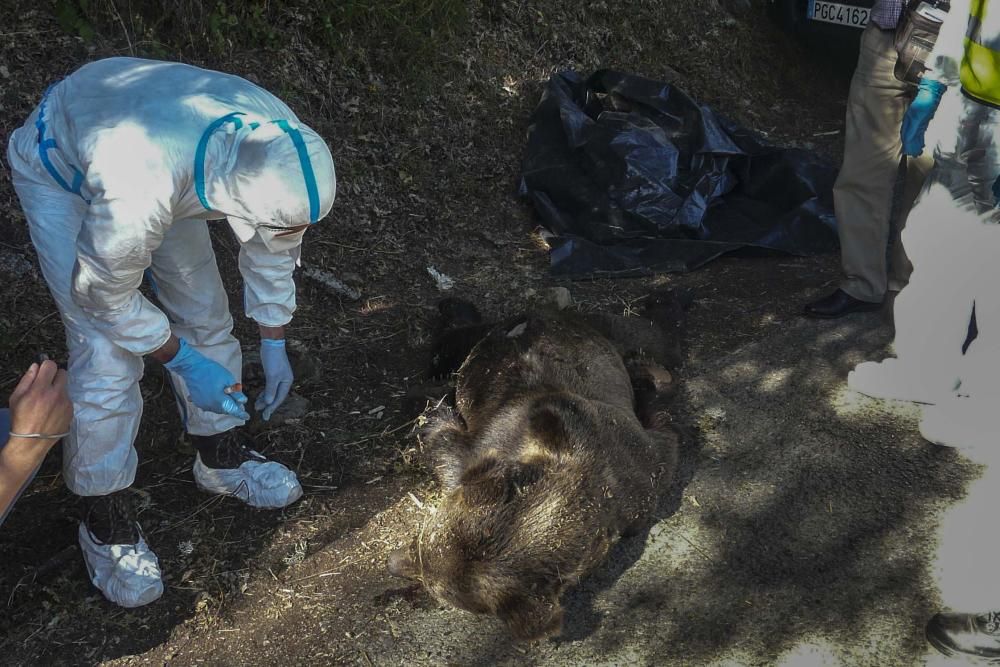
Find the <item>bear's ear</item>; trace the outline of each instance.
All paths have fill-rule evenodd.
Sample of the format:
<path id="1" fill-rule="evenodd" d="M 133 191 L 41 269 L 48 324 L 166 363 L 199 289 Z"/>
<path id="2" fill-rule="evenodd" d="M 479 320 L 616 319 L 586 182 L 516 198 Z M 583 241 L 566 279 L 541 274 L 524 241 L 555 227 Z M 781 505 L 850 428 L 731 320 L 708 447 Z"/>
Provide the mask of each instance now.
<path id="1" fill-rule="evenodd" d="M 461 477 L 461 486 L 465 501 L 471 506 L 477 506 L 497 504 L 508 502 L 523 489 L 538 481 L 544 474 L 544 469 L 541 465 L 526 463 L 506 462 L 494 457 L 485 457 L 468 468 Z"/>
<path id="2" fill-rule="evenodd" d="M 562 631 L 563 611 L 557 597 L 545 598 L 530 595 L 518 594 L 507 598 L 497 609 L 497 616 L 504 621 L 514 638 L 525 641 L 533 641 L 557 635 Z"/>
<path id="3" fill-rule="evenodd" d="M 506 497 L 508 484 L 504 474 L 504 466 L 501 460 L 494 456 L 487 456 L 478 460 L 465 470 L 461 476 L 460 483 L 464 500 L 469 506 L 479 506 L 499 503 Z"/>
<path id="4" fill-rule="evenodd" d="M 443 447 L 431 450 L 430 457 L 434 475 L 445 491 L 449 492 L 458 487 L 463 476 L 464 461 L 463 450 L 457 447 Z M 453 442 L 462 444 L 465 436 L 461 434 L 452 434 Z"/>
<path id="5" fill-rule="evenodd" d="M 528 419 L 528 426 L 531 430 L 531 437 L 547 450 L 555 452 L 569 448 L 569 435 L 566 430 L 566 423 L 563 418 L 561 406 L 556 403 L 539 406 L 531 411 L 531 415 Z"/>
<path id="6" fill-rule="evenodd" d="M 454 490 L 462 476 L 465 461 L 471 446 L 472 438 L 457 411 L 449 406 L 441 406 L 431 413 L 423 427 L 418 432 L 418 438 L 429 458 L 435 475 L 446 491 Z"/>
<path id="7" fill-rule="evenodd" d="M 503 462 L 495 455 L 488 454 L 480 457 L 475 460 L 464 470 L 460 480 L 461 484 L 472 484 L 490 478 L 502 476 Z"/>

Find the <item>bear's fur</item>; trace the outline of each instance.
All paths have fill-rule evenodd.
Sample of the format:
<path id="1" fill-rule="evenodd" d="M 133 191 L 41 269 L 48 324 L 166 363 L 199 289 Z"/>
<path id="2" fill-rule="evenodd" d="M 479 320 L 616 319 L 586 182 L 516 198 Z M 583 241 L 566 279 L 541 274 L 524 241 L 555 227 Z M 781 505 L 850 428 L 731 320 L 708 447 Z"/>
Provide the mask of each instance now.
<path id="1" fill-rule="evenodd" d="M 499 616 L 518 639 L 536 639 L 560 633 L 562 622 L 561 594 L 604 559 L 612 545 L 623 535 L 638 529 L 648 520 L 658 495 L 670 484 L 676 464 L 677 437 L 664 416 L 662 399 L 669 394 L 673 376 L 656 362 L 680 363 L 679 336 L 683 307 L 675 296 L 662 294 L 650 299 L 649 318 L 619 318 L 630 323 L 542 309 L 486 328 L 471 305 L 453 299 L 440 304 L 445 323 L 440 339 L 447 349 L 435 355 L 438 371 L 446 370 L 441 362 L 465 357 L 456 378 L 455 407 L 437 408 L 420 435 L 447 495 L 409 544 L 389 555 L 390 573 L 419 580 L 436 599 L 466 610 Z M 654 332 L 637 346 L 630 342 L 636 331 Z M 642 389 L 637 403 L 632 381 Z"/>

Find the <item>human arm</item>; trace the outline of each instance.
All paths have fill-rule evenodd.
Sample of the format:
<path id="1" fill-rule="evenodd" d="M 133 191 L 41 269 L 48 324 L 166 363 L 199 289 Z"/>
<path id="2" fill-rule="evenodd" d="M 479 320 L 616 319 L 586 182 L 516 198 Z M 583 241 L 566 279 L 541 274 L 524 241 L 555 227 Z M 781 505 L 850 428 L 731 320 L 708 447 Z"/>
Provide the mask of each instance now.
<path id="1" fill-rule="evenodd" d="M 261 339 L 282 340 L 285 338 L 285 326 L 273 326 L 258 325 L 258 329 L 260 334 Z"/>
<path id="2" fill-rule="evenodd" d="M 220 414 L 227 414 L 245 420 L 250 419 L 243 406 L 248 400 L 232 374 L 219 363 L 204 356 L 184 339 L 172 336 L 164 348 L 172 347 L 175 340 L 177 349 L 170 359 L 164 362 L 165 367 L 182 378 L 192 402 L 203 410 Z M 162 349 L 153 354 L 154 358 L 162 359 L 165 355 Z"/>
<path id="3" fill-rule="evenodd" d="M 269 420 L 274 411 L 285 401 L 295 379 L 285 348 L 285 325 L 290 321 L 295 308 L 295 284 L 292 276 L 299 256 L 300 246 L 284 252 L 271 252 L 257 238 L 241 244 L 239 263 L 245 286 L 245 305 L 247 315 L 257 321 L 261 338 L 261 360 L 266 380 L 265 390 L 255 400 L 255 409 L 259 411 L 265 421 Z"/>
<path id="4" fill-rule="evenodd" d="M 237 380 L 218 363 L 207 358 L 172 334 L 167 317 L 138 291 L 145 269 L 150 266 L 152 253 L 160 244 L 164 231 L 169 225 L 169 211 L 153 196 L 141 203 L 122 197 L 110 197 L 105 195 L 91 203 L 77 242 L 77 261 L 73 276 L 73 298 L 92 322 L 115 344 L 136 355 L 149 355 L 183 378 L 193 402 L 202 409 L 249 419 L 241 404 L 247 400 L 241 392 L 225 393 Z"/>
<path id="5" fill-rule="evenodd" d="M 903 119 L 900 135 L 903 155 L 915 157 L 921 155 L 925 146 L 925 137 L 927 129 L 940 103 L 941 98 L 947 87 L 939 81 L 925 77 L 919 83 L 917 93 L 910 105 Z"/>
<path id="6" fill-rule="evenodd" d="M 171 361 L 176 355 L 180 347 L 180 340 L 175 334 L 171 333 L 168 339 L 162 346 L 151 352 L 148 356 L 154 360 L 164 365 Z"/>
<path id="7" fill-rule="evenodd" d="M 267 327 L 260 324 L 261 346 L 261 360 L 265 373 L 266 383 L 264 391 L 259 395 L 255 403 L 255 409 L 261 413 L 264 421 L 268 421 L 273 413 L 287 398 L 294 380 L 294 376 L 286 350 L 284 327 Z"/>
<path id="8" fill-rule="evenodd" d="M 65 371 L 59 370 L 53 362 L 46 361 L 41 364 L 33 364 L 23 376 L 10 397 L 11 420 L 10 437 L 0 451 L 0 522 L 5 517 L 11 506 L 41 464 L 45 456 L 58 441 L 58 436 L 68 431 L 74 411 L 66 389 L 67 376 Z"/>
<path id="9" fill-rule="evenodd" d="M 301 245 L 288 250 L 275 252 L 268 249 L 259 238 L 255 237 L 241 244 L 238 261 L 239 269 L 244 282 L 244 307 L 246 315 L 265 328 L 284 328 L 291 320 L 296 307 L 296 289 L 293 276 L 295 269 L 299 262 Z"/>
<path id="10" fill-rule="evenodd" d="M 965 35 L 970 6 L 969 0 L 953 0 L 937 36 L 933 50 L 927 60 L 927 68 L 922 77 L 915 96 L 904 117 L 901 129 L 901 138 L 904 155 L 915 156 L 922 154 L 925 143 L 925 134 L 945 92 L 948 87 L 959 85 L 960 67 L 965 48 Z"/>
<path id="11" fill-rule="evenodd" d="M 243 419 L 250 419 L 243 406 L 248 399 L 238 386 L 235 378 L 223 366 L 199 353 L 184 340 L 171 333 L 166 343 L 148 355 L 183 378 L 193 402 L 203 410 L 223 414 L 227 414 Z"/>

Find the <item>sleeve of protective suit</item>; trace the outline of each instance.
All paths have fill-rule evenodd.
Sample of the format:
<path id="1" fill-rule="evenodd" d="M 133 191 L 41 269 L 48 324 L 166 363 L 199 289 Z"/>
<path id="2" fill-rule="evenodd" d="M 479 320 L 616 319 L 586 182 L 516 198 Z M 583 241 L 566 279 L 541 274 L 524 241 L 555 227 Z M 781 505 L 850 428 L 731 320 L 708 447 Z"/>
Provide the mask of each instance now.
<path id="1" fill-rule="evenodd" d="M 164 226 L 161 221 L 166 212 L 151 199 L 139 201 L 113 197 L 100 197 L 92 201 L 77 240 L 77 263 L 73 274 L 72 297 L 97 327 L 103 331 L 111 341 L 136 355 L 145 355 L 161 347 L 170 336 L 169 322 L 164 314 L 138 292 L 145 269 L 150 265 L 151 253 L 159 244 Z"/>
<path id="2" fill-rule="evenodd" d="M 296 307 L 296 296 L 293 273 L 300 257 L 301 245 L 286 251 L 276 252 L 269 250 L 259 238 L 255 237 L 241 244 L 239 256 L 239 268 L 244 281 L 244 303 L 246 315 L 262 326 L 283 326 L 290 322 Z"/>
<path id="3" fill-rule="evenodd" d="M 965 46 L 964 41 L 967 30 L 971 7 L 971 0 L 952 0 L 949 11 L 936 39 L 934 48 L 927 62 L 928 71 L 924 73 L 924 78 L 935 80 L 949 87 L 959 85 L 960 73 L 960 67 L 964 54 Z"/>

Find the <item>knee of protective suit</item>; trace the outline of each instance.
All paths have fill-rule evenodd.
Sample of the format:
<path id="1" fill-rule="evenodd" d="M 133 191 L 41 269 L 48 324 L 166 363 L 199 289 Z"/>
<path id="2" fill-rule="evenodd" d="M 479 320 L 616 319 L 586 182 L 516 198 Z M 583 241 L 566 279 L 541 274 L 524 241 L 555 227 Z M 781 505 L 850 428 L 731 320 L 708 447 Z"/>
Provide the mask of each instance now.
<path id="1" fill-rule="evenodd" d="M 119 347 L 95 330 L 87 336 L 77 329 L 71 337 L 68 391 L 74 405 L 74 415 L 70 437 L 64 441 L 64 475 L 68 488 L 77 495 L 103 495 L 129 486 L 134 478 L 137 461 L 133 445 L 143 410 L 142 396 L 138 384 L 143 372 L 143 359 Z"/>
<path id="2" fill-rule="evenodd" d="M 69 348 L 69 392 L 75 403 L 92 403 L 117 405 L 123 399 L 121 395 L 130 390 L 142 377 L 144 366 L 143 359 L 116 345 L 105 336 L 95 331 L 67 333 Z"/>

